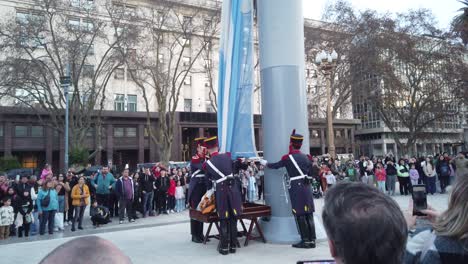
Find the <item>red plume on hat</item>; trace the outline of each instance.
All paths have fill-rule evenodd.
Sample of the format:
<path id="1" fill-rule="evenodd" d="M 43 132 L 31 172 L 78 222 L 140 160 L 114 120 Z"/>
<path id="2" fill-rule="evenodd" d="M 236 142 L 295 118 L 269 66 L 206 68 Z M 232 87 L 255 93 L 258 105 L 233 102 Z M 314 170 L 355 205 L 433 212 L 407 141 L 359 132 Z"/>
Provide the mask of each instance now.
<path id="1" fill-rule="evenodd" d="M 291 136 L 295 134 L 296 130 L 297 129 L 293 129 L 291 135 Z"/>

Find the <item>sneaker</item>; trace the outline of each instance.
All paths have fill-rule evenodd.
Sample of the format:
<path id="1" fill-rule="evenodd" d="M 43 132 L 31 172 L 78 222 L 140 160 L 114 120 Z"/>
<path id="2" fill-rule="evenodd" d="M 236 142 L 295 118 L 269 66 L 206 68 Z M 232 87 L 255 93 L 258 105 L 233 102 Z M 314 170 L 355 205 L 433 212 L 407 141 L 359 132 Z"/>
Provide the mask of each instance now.
<path id="1" fill-rule="evenodd" d="M 68 223 L 66 222 L 64 222 L 64 226 L 68 226 Z"/>
<path id="2" fill-rule="evenodd" d="M 58 232 L 59 230 L 60 229 L 56 227 L 55 229 L 54 227 L 54 232 Z"/>
<path id="3" fill-rule="evenodd" d="M 123 221 L 121 220 L 120 219 L 119 224 L 123 224 Z"/>
<path id="4" fill-rule="evenodd" d="M 135 219 L 131 219 L 130 221 L 131 223 L 135 222 Z"/>

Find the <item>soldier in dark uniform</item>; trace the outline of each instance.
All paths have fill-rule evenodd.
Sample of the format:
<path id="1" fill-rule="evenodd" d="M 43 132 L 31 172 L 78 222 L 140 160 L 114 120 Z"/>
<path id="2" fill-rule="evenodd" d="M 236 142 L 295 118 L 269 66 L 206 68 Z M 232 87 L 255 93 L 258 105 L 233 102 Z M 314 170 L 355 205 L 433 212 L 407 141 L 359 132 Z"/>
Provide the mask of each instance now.
<path id="1" fill-rule="evenodd" d="M 196 149 L 196 153 L 192 157 L 190 166 L 191 166 L 191 176 L 189 183 L 188 198 L 189 204 L 192 209 L 196 209 L 201 199 L 207 190 L 207 184 L 208 186 L 210 181 L 206 180 L 205 173 L 202 167 L 205 161 L 205 149 L 203 145 L 204 143 L 204 137 L 194 139 L 194 146 Z M 204 239 L 203 232 L 203 223 L 193 219 L 191 219 L 191 228 L 192 242 L 198 243 L 202 243 Z"/>
<path id="2" fill-rule="evenodd" d="M 215 189 L 215 200 L 217 213 L 220 220 L 220 243 L 217 250 L 223 255 L 230 253 L 235 253 L 239 243 L 237 239 L 237 219 L 242 213 L 242 203 L 240 190 L 238 184 L 233 175 L 233 164 L 230 153 L 218 153 L 219 150 L 217 137 L 212 137 L 205 140 L 205 145 L 210 155 L 210 159 L 205 162 L 203 167 L 209 180 L 213 181 Z"/>
<path id="3" fill-rule="evenodd" d="M 300 150 L 301 146 L 302 146 L 303 136 L 295 133 L 294 129 L 289 141 L 290 142 L 289 153 L 283 156 L 279 162 L 268 164 L 266 160 L 262 160 L 262 164 L 268 166 L 268 168 L 277 169 L 285 167 L 288 173 L 290 183 L 289 194 L 291 202 L 293 214 L 296 220 L 298 229 L 301 239 L 299 243 L 293 245 L 293 247 L 300 248 L 315 248 L 315 238 L 316 240 L 315 227 L 313 217 L 313 213 L 315 210 L 314 206 L 312 189 L 310 185 L 312 179 L 311 174 L 312 164 L 310 155 L 303 154 Z"/>

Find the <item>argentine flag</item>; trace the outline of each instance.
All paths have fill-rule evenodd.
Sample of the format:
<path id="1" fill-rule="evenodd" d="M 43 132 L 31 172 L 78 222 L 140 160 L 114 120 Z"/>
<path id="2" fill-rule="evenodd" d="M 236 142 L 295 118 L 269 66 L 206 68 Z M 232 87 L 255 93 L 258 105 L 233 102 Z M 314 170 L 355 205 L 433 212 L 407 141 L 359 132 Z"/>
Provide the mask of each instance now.
<path id="1" fill-rule="evenodd" d="M 231 152 L 233 159 L 240 157 L 252 157 L 256 156 L 256 150 L 254 137 L 253 118 L 253 48 L 253 0 L 224 0 L 222 8 L 221 32 L 219 64 L 218 103 L 218 111 L 217 115 L 218 127 L 218 139 L 220 144 L 221 152 Z"/>

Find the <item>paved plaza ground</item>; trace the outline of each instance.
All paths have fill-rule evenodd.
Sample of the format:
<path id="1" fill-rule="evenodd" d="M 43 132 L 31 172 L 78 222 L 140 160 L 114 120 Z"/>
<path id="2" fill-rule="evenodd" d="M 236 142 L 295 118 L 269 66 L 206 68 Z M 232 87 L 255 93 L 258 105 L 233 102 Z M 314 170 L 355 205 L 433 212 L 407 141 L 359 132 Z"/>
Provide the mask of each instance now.
<path id="1" fill-rule="evenodd" d="M 281 245 L 265 244 L 255 241 L 250 242 L 248 247 L 242 247 L 235 255 L 221 256 L 216 252 L 217 240 L 213 239 L 206 245 L 190 243 L 188 211 L 182 213 L 139 219 L 134 223 L 127 223 L 119 225 L 117 219 L 103 228 L 95 229 L 90 226 L 89 218 L 86 218 L 87 225 L 83 231 L 71 232 L 68 230 L 53 235 L 35 236 L 28 238 L 12 238 L 7 241 L 0 241 L 1 263 L 9 264 L 37 263 L 49 252 L 59 245 L 74 237 L 90 235 L 94 234 L 113 242 L 130 257 L 135 264 L 146 263 L 188 263 L 192 264 L 207 263 L 294 263 L 298 260 L 323 259 L 330 259 L 329 249 L 327 241 L 318 242 L 316 249 L 296 249 L 288 245 Z M 437 194 L 428 198 L 428 203 L 439 211 L 447 208 L 448 195 Z M 403 210 L 407 209 L 409 196 L 397 196 L 393 197 Z M 320 214 L 324 199 L 315 200 L 318 215 Z M 240 238 L 242 244 L 245 238 Z"/>

